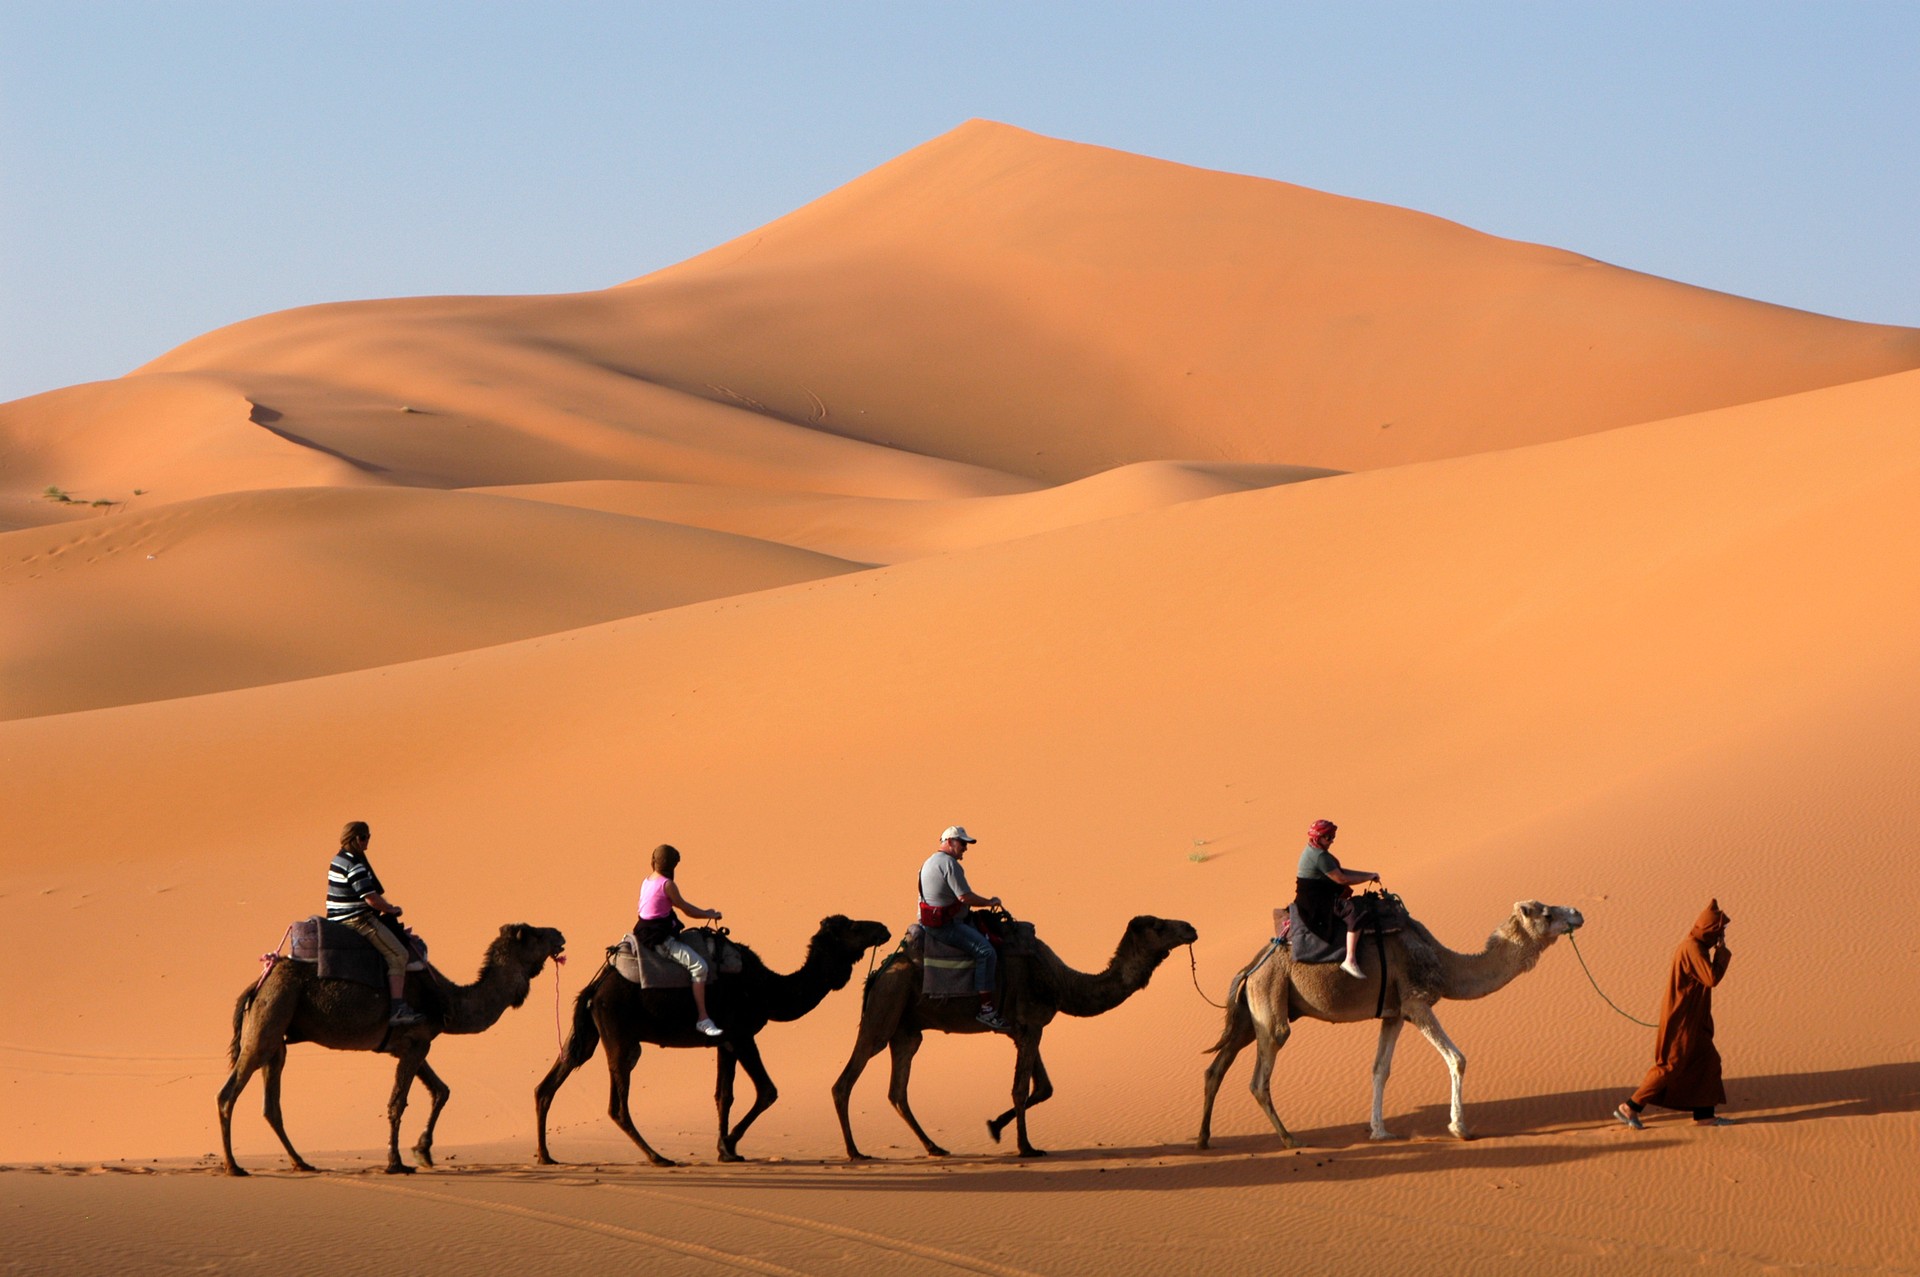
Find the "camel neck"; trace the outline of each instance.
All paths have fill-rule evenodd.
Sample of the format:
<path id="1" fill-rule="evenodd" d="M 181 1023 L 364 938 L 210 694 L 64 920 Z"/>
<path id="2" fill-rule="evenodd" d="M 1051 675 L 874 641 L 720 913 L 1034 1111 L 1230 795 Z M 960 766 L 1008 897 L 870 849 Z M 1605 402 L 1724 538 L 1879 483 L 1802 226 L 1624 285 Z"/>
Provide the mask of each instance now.
<path id="1" fill-rule="evenodd" d="M 447 1006 L 444 1032 L 451 1034 L 471 1034 L 483 1032 L 492 1027 L 507 1010 L 524 1002 L 532 985 L 525 974 L 510 969 L 511 965 L 490 956 L 474 984 L 463 986 L 445 982 L 441 991 Z"/>
<path id="2" fill-rule="evenodd" d="M 1103 970 L 1094 974 L 1080 972 L 1069 967 L 1048 951 L 1054 968 L 1051 981 L 1058 1010 L 1064 1014 L 1077 1017 L 1096 1016 L 1112 1010 L 1144 986 L 1165 955 L 1127 951 L 1124 943 Z"/>
<path id="3" fill-rule="evenodd" d="M 802 1018 L 820 1004 L 828 994 L 846 985 L 851 977 L 852 960 L 837 960 L 824 952 L 817 936 L 809 945 L 807 955 L 801 967 L 790 973 L 769 973 L 765 1009 L 768 1019 L 774 1022 L 788 1022 Z"/>
<path id="4" fill-rule="evenodd" d="M 1485 947 L 1478 953 L 1464 954 L 1440 947 L 1440 956 L 1448 981 L 1447 997 L 1452 1000 L 1470 1000 L 1489 996 L 1532 968 L 1538 961 L 1541 949 L 1522 937 L 1514 935 L 1509 927 L 1504 926 L 1490 937 Z"/>

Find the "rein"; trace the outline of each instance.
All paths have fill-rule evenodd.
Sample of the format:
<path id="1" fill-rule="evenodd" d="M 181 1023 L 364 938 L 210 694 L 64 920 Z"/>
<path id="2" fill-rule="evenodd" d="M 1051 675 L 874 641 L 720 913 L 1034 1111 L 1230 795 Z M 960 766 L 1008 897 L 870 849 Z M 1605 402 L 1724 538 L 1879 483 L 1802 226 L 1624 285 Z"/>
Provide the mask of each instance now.
<path id="1" fill-rule="evenodd" d="M 1616 1005 L 1601 989 L 1581 955 L 1573 932 L 1569 931 L 1567 937 L 1587 977 L 1597 993 L 1615 1012 L 1637 1024 L 1649 1028 L 1658 1028 L 1656 1024 L 1644 1021 L 1630 1015 Z"/>
<path id="2" fill-rule="evenodd" d="M 560 967 L 566 960 L 564 953 L 554 955 L 553 964 L 555 999 L 555 1022 L 557 1047 L 564 1053 L 566 1044 L 562 1034 L 561 1003 L 561 988 Z"/>
<path id="3" fill-rule="evenodd" d="M 1197 962 L 1192 945 L 1190 942 L 1187 946 L 1189 952 L 1190 968 L 1190 974 L 1197 993 L 1210 1005 L 1217 1009 L 1226 1010 L 1226 1004 L 1215 1002 L 1205 994 L 1197 978 Z"/>

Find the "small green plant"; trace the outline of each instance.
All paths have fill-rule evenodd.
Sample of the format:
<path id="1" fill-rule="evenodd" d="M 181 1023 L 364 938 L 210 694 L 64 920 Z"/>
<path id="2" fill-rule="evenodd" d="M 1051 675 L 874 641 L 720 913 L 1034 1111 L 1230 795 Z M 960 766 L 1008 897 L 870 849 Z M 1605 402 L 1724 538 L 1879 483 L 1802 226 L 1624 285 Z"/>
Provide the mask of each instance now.
<path id="1" fill-rule="evenodd" d="M 43 492 L 44 499 L 57 503 L 66 504 L 72 503 L 74 499 L 66 492 L 57 486 L 49 485 Z"/>
<path id="2" fill-rule="evenodd" d="M 131 491 L 133 496 L 142 496 L 146 494 L 146 490 L 142 489 L 135 489 Z"/>
<path id="3" fill-rule="evenodd" d="M 1193 863 L 1206 863 L 1210 858 L 1209 854 L 1202 849 L 1208 844 L 1209 840 L 1204 838 L 1195 838 L 1193 842 L 1196 849 L 1188 854 L 1188 860 Z"/>

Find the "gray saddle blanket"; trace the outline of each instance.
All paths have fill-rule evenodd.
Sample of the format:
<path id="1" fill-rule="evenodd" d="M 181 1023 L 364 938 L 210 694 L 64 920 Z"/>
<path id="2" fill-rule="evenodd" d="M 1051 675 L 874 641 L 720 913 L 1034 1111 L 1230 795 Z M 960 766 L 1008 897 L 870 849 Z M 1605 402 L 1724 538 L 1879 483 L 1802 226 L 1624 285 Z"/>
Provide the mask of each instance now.
<path id="1" fill-rule="evenodd" d="M 974 997 L 974 958 L 969 951 L 930 937 L 917 922 L 906 929 L 903 943 L 909 955 L 920 962 L 923 970 L 922 994 L 930 998 Z M 1034 943 L 1034 929 L 1030 922 L 1013 922 L 1008 934 L 1001 938 L 999 949 L 1000 955 L 1029 951 Z"/>
<path id="2" fill-rule="evenodd" d="M 644 988 L 691 988 L 691 973 L 685 966 L 650 947 L 640 945 L 635 936 L 629 931 L 610 952 L 609 959 L 617 973 L 627 980 Z M 738 946 L 706 929 L 687 929 L 677 934 L 675 938 L 686 944 L 705 959 L 710 969 L 709 983 L 728 975 L 739 975 L 743 969 L 743 962 Z M 714 950 L 719 949 L 717 960 Z"/>
<path id="3" fill-rule="evenodd" d="M 1342 962 L 1346 956 L 1344 928 L 1331 944 L 1306 928 L 1301 921 L 1297 905 L 1291 905 L 1284 911 L 1275 909 L 1276 936 L 1289 944 L 1292 961 L 1302 963 Z M 1395 897 L 1393 902 L 1379 901 L 1373 909 L 1373 923 L 1363 928 L 1363 934 L 1392 934 L 1406 929 L 1407 915 Z M 1355 900 L 1379 900 L 1374 896 L 1362 896 Z"/>
<path id="4" fill-rule="evenodd" d="M 317 975 L 324 979 L 342 979 L 366 985 L 384 992 L 388 989 L 386 961 L 369 940 L 351 927 L 314 915 L 293 924 L 289 932 L 289 959 L 317 964 Z M 409 941 L 413 954 L 407 970 L 425 970 L 426 946 L 415 937 Z"/>

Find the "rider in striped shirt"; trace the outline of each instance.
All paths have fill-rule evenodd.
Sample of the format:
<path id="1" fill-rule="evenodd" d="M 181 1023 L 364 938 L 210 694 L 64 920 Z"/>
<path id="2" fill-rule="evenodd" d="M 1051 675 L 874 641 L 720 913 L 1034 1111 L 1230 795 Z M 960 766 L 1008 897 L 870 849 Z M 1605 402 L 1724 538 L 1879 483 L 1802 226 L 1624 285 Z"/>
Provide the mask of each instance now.
<path id="1" fill-rule="evenodd" d="M 371 831 L 366 821 L 353 821 L 342 828 L 340 846 L 329 865 L 326 919 L 345 925 L 365 936 L 383 956 L 388 970 L 390 997 L 390 1024 L 401 1026 L 419 1023 L 423 1017 L 408 1005 L 404 997 L 405 971 L 409 956 L 406 946 L 376 915 L 383 914 L 397 919 L 403 910 L 385 899 L 383 889 L 366 856 Z"/>

